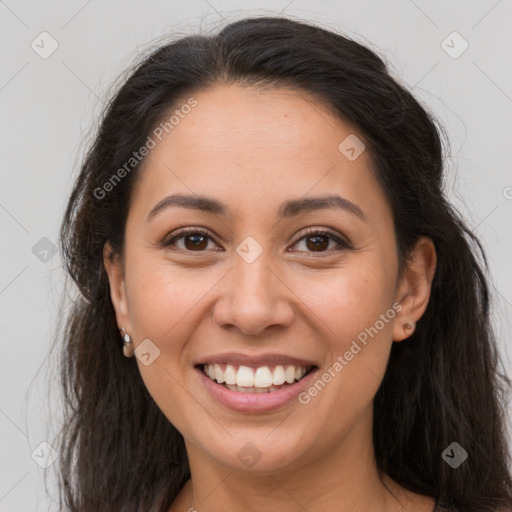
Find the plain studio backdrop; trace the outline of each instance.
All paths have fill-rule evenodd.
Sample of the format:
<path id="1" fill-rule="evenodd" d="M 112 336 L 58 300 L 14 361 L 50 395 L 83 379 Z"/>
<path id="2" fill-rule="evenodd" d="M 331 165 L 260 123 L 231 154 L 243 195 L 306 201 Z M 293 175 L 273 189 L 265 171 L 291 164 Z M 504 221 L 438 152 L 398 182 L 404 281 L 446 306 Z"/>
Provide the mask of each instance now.
<path id="1" fill-rule="evenodd" d="M 2 237 L 2 264 L 0 268 L 1 345 L 0 402 L 0 511 L 18 512 L 56 510 L 56 504 L 46 497 L 44 480 L 55 499 L 57 492 L 51 464 L 54 456 L 51 442 L 57 431 L 60 405 L 54 366 L 49 365 L 47 355 L 54 338 L 63 281 L 62 263 L 57 249 L 59 225 L 78 165 L 115 78 L 147 50 L 151 42 L 166 35 L 183 35 L 201 30 L 213 30 L 247 15 L 287 15 L 315 22 L 369 45 L 388 61 L 393 76 L 408 87 L 437 116 L 446 128 L 452 147 L 447 161 L 449 197 L 485 245 L 493 281 L 494 321 L 506 372 L 512 373 L 509 343 L 511 338 L 512 284 L 510 265 L 512 258 L 512 163 L 510 118 L 512 114 L 512 2 L 504 0 L 452 1 L 399 0 L 391 1 L 345 1 L 297 0 L 259 1 L 189 0 L 185 2 L 117 1 L 33 1 L 0 0 L 0 51 L 1 161 L 0 218 Z M 48 395 L 47 380 L 55 382 Z"/>

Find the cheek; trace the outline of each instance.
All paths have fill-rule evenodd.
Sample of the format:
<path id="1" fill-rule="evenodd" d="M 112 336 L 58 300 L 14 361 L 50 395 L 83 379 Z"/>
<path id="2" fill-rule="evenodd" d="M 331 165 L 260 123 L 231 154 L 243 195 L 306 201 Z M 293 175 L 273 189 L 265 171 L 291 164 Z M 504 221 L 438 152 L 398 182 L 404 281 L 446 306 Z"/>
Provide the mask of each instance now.
<path id="1" fill-rule="evenodd" d="M 158 348 L 158 356 L 147 367 L 140 359 L 136 361 L 142 378 L 148 391 L 160 409 L 170 422 L 181 432 L 193 431 L 193 425 L 201 421 L 201 410 L 183 389 L 188 387 L 187 379 L 191 377 L 186 372 L 189 367 L 183 361 L 187 359 L 187 343 L 198 324 L 195 306 L 199 312 L 200 300 L 214 284 L 216 280 L 205 275 L 202 279 L 193 275 L 193 271 L 177 271 L 170 266 L 168 262 L 156 261 L 146 255 L 134 256 L 131 261 L 127 261 L 127 294 L 129 298 L 128 308 L 136 345 L 147 339 L 151 340 Z"/>
<path id="2" fill-rule="evenodd" d="M 193 270 L 176 271 L 168 261 L 142 254 L 138 258 L 135 254 L 129 269 L 127 261 L 127 289 L 129 314 L 137 337 L 142 337 L 162 341 L 166 339 L 175 338 L 181 327 L 182 321 L 193 310 L 194 306 L 214 284 L 214 280 L 209 278 L 207 274 L 202 274 L 202 279 L 194 274 Z"/>
<path id="3" fill-rule="evenodd" d="M 397 309 L 393 307 L 394 297 L 394 276 L 389 273 L 390 265 L 371 258 L 366 261 L 351 265 L 324 275 L 321 279 L 312 279 L 305 283 L 300 293 L 304 301 L 318 319 L 318 338 L 322 341 L 325 354 L 324 366 L 318 378 L 327 383 L 324 389 L 321 383 L 317 385 L 319 399 L 315 398 L 317 391 L 313 390 L 311 399 L 326 414 L 333 411 L 344 411 L 345 416 L 351 410 L 355 415 L 365 409 L 371 401 L 380 384 L 386 368 L 392 343 L 392 328 Z"/>
<path id="4" fill-rule="evenodd" d="M 371 258 L 356 260 L 348 263 L 342 267 L 319 272 L 309 278 L 303 275 L 294 277 L 293 288 L 304 303 L 315 315 L 324 330 L 325 339 L 329 341 L 330 346 L 338 352 L 345 349 L 348 344 L 367 328 L 374 325 L 377 320 L 391 308 L 394 298 L 395 276 L 389 272 L 390 267 L 382 259 L 380 263 L 377 258 Z M 387 332 L 391 332 L 391 322 L 387 322 L 383 327 L 379 321 L 378 329 Z M 393 314 L 392 310 L 389 316 Z"/>

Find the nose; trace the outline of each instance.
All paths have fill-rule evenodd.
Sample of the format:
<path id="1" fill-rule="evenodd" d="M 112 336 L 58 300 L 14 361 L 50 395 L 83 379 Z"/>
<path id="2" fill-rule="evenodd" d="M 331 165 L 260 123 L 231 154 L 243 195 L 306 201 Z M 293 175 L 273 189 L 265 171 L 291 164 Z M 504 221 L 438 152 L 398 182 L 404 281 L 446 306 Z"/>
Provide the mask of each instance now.
<path id="1" fill-rule="evenodd" d="M 248 263 L 236 255 L 233 269 L 221 283 L 222 293 L 214 308 L 213 316 L 215 323 L 224 328 L 237 328 L 244 334 L 256 336 L 262 334 L 271 327 L 277 328 L 276 326 L 285 327 L 291 324 L 294 314 L 292 303 L 293 294 L 280 277 L 276 271 L 269 266 L 269 261 L 261 255 L 256 261 Z"/>

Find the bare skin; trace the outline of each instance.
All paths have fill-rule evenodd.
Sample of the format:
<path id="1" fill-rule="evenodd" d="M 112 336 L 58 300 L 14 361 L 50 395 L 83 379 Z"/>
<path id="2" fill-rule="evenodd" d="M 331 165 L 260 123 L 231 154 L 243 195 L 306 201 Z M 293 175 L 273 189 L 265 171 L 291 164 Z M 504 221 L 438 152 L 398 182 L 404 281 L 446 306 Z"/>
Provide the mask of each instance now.
<path id="1" fill-rule="evenodd" d="M 436 263 L 435 249 L 430 239 L 420 238 L 403 273 L 399 273 L 391 207 L 371 168 L 371 160 L 367 150 L 351 162 L 337 147 L 355 128 L 337 119 L 315 97 L 289 90 L 220 85 L 194 95 L 199 104 L 148 154 L 133 191 L 126 228 L 126 244 L 122 258 L 110 258 L 108 244 L 104 252 L 118 324 L 127 330 L 136 346 L 148 338 L 161 352 L 148 367 L 136 360 L 146 387 L 164 414 L 184 436 L 192 474 L 168 512 L 186 511 L 192 506 L 198 511 L 261 511 L 432 512 L 435 500 L 404 489 L 385 475 L 379 479 L 372 441 L 373 399 L 384 374 L 393 342 L 406 342 L 412 331 L 403 327 L 419 321 L 427 306 Z M 295 399 L 272 411 L 238 413 L 212 398 L 194 364 L 208 356 L 231 351 L 248 355 L 283 354 L 314 362 L 321 376 L 347 351 L 358 335 L 388 312 L 387 321 L 369 341 L 307 405 Z M 318 209 L 278 220 L 278 210 L 283 201 L 336 194 L 359 207 L 362 217 L 347 209 Z M 225 216 L 176 206 L 163 208 L 148 220 L 149 212 L 166 196 L 177 194 L 207 196 L 224 203 L 229 213 Z M 250 264 L 235 250 L 250 235 L 263 250 Z M 326 245 L 311 243 L 314 236 L 303 232 L 308 227 L 317 228 L 349 242 L 347 248 L 328 238 L 320 238 Z M 204 243 L 196 244 L 199 235 L 189 233 L 169 246 L 164 246 L 182 226 L 208 232 Z M 237 455 L 250 442 L 262 456 L 249 468 Z"/>

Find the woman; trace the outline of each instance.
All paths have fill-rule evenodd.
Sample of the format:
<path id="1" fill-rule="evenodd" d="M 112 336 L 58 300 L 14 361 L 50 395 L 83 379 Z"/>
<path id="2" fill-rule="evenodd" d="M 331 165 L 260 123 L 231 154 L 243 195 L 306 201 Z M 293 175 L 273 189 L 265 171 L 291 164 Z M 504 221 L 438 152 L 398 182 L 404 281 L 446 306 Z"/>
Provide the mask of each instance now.
<path id="1" fill-rule="evenodd" d="M 289 510 L 388 511 L 511 511 L 512 491 L 502 406 L 507 379 L 499 373 L 498 357 L 489 317 L 489 290 L 479 255 L 486 262 L 478 242 L 443 196 L 442 144 L 433 119 L 405 88 L 392 79 L 377 54 L 351 40 L 307 23 L 281 18 L 254 18 L 229 24 L 218 35 L 186 37 L 157 49 L 139 65 L 110 102 L 71 195 L 60 234 L 68 272 L 80 290 L 65 327 L 62 376 L 68 413 L 62 434 L 60 466 L 62 501 L 72 511 Z"/>

